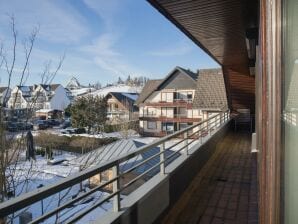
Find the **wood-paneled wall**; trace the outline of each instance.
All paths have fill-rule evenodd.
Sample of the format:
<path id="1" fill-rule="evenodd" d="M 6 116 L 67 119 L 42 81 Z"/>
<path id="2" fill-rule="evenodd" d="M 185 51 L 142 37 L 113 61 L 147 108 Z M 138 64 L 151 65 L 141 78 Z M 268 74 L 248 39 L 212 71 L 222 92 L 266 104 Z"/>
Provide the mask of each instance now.
<path id="1" fill-rule="evenodd" d="M 230 109 L 233 111 L 240 109 L 246 108 L 250 109 L 253 115 L 255 111 L 255 76 L 250 76 L 248 69 L 247 70 L 242 66 L 228 66 L 230 67 L 223 66 L 223 70 L 225 81 L 226 86 L 229 105 Z"/>

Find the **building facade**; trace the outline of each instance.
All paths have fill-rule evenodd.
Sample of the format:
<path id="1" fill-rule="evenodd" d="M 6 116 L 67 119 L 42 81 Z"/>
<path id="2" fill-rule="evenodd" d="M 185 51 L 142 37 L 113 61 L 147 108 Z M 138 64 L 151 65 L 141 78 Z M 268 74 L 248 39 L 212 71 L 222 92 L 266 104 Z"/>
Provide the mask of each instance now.
<path id="1" fill-rule="evenodd" d="M 139 107 L 140 133 L 145 136 L 164 136 L 185 128 L 189 126 L 197 123 L 212 116 L 228 109 L 226 94 L 223 76 L 221 69 L 210 69 L 200 70 L 196 73 L 184 69 L 177 66 L 164 80 L 150 80 L 145 86 L 139 98 L 136 103 L 140 106 Z"/>
<path id="2" fill-rule="evenodd" d="M 194 109 L 192 108 L 197 82 L 197 75 L 191 71 L 178 67 L 172 70 L 164 80 L 150 80 L 147 82 L 136 103 L 139 107 L 140 133 L 146 136 L 165 136 L 165 135 L 184 128 L 197 122 L 201 121 L 202 117 L 199 110 Z"/>
<path id="3" fill-rule="evenodd" d="M 33 87 L 31 86 L 15 86 L 11 92 L 11 93 L 10 97 L 7 103 L 7 107 L 10 109 L 28 109 L 32 107 L 32 91 Z"/>
<path id="4" fill-rule="evenodd" d="M 58 84 L 53 84 L 49 85 L 39 84 L 40 85 L 28 86 L 16 86 L 11 92 L 11 94 L 7 103 L 7 108 L 18 109 L 28 109 L 32 110 L 47 109 L 60 110 L 62 111 L 69 105 L 70 101 L 68 94 L 66 90 L 62 85 Z"/>
<path id="5" fill-rule="evenodd" d="M 135 93 L 109 92 L 106 97 L 108 106 L 107 115 L 108 118 L 111 123 L 118 123 L 130 121 L 135 120 L 138 118 L 138 108 L 135 104 L 136 99 L 137 99 L 139 94 Z"/>

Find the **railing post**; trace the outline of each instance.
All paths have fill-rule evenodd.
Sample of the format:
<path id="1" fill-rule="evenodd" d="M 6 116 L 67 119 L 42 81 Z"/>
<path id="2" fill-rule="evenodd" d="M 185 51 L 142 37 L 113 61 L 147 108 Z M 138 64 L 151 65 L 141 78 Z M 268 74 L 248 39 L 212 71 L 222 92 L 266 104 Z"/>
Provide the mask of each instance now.
<path id="1" fill-rule="evenodd" d="M 185 152 L 187 156 L 188 154 L 188 148 L 189 150 L 188 141 L 188 132 L 187 130 L 184 134 L 184 138 Z"/>
<path id="2" fill-rule="evenodd" d="M 223 115 L 224 115 L 221 111 L 220 116 L 219 126 L 220 126 L 224 123 L 223 119 L 224 121 Z"/>
<path id="3" fill-rule="evenodd" d="M 164 153 L 165 149 L 165 142 L 163 142 L 160 146 L 160 154 L 161 152 L 160 157 L 160 163 L 161 161 L 160 166 L 160 174 L 163 175 L 165 174 L 165 157 Z"/>
<path id="4" fill-rule="evenodd" d="M 209 121 L 207 122 L 208 124 L 209 134 L 211 137 L 212 127 L 209 123 L 210 122 L 211 124 L 211 120 L 207 120 Z"/>
<path id="5" fill-rule="evenodd" d="M 200 127 L 199 136 L 201 145 L 202 145 L 203 137 L 203 132 L 201 124 Z"/>
<path id="6" fill-rule="evenodd" d="M 113 178 L 114 178 L 118 177 L 117 178 L 113 183 L 113 193 L 117 192 L 118 191 L 120 187 L 119 180 L 119 164 L 118 164 L 114 166 L 113 166 L 112 170 L 112 174 Z M 114 196 L 113 201 L 113 208 L 114 212 L 116 212 L 120 211 L 120 194 L 119 192 Z"/>

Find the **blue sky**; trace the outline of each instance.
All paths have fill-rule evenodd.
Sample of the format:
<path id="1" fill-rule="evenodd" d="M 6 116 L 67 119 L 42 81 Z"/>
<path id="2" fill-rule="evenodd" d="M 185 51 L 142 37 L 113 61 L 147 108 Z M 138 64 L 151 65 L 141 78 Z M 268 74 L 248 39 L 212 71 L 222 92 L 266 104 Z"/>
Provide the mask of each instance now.
<path id="1" fill-rule="evenodd" d="M 0 40 L 3 44 L 7 58 L 11 60 L 12 50 L 11 33 L 7 14 L 13 14 L 16 20 L 18 35 L 17 60 L 12 82 L 14 84 L 18 83 L 24 56 L 22 42 L 29 35 L 33 28 L 38 25 L 40 29 L 35 44 L 30 63 L 29 75 L 26 84 L 41 83 L 40 75 L 46 62 L 51 60 L 53 68 L 65 51 L 66 56 L 62 67 L 53 82 L 65 84 L 71 76 L 75 76 L 84 84 L 99 82 L 103 84 L 116 81 L 120 77 L 125 79 L 128 75 L 135 76 L 145 75 L 151 79 L 163 77 L 177 65 L 195 71 L 200 68 L 219 67 L 215 62 L 148 3 L 144 0 L 31 0 L 0 0 Z M 0 86 L 7 85 L 7 74 L 2 66 L 0 70 Z"/>

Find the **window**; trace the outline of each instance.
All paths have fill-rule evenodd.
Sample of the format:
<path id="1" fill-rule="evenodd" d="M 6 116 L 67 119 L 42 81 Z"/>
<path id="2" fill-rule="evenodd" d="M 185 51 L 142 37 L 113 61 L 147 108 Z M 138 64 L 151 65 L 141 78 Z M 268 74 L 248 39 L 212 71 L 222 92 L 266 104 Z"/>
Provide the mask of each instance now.
<path id="1" fill-rule="evenodd" d="M 193 96 L 193 93 L 192 92 L 188 92 L 187 95 L 187 100 L 192 100 Z"/>
<path id="2" fill-rule="evenodd" d="M 148 107 L 147 110 L 147 115 L 151 116 L 155 116 L 156 114 L 156 109 L 152 107 Z"/>
<path id="3" fill-rule="evenodd" d="M 174 131 L 174 124 L 172 123 L 164 122 L 166 123 L 162 123 L 162 130 L 165 131 L 169 132 L 170 130 L 170 132 L 173 131 Z"/>
<path id="4" fill-rule="evenodd" d="M 170 108 L 165 107 L 161 108 L 161 116 L 166 117 L 172 117 L 173 113 L 173 109 L 171 108 Z"/>
<path id="5" fill-rule="evenodd" d="M 179 108 L 178 109 L 178 115 L 184 117 L 186 116 L 187 118 L 187 109 L 183 107 Z"/>
<path id="6" fill-rule="evenodd" d="M 188 124 L 186 123 L 180 123 L 179 126 L 180 130 L 184 129 L 188 127 Z"/>
<path id="7" fill-rule="evenodd" d="M 152 121 L 148 121 L 147 124 L 147 129 L 157 129 L 157 123 Z"/>
<path id="8" fill-rule="evenodd" d="M 297 151 L 298 139 L 298 128 L 296 119 L 298 114 L 298 97 L 297 93 L 298 83 L 298 41 L 297 43 L 298 35 L 298 1 L 290 0 L 285 1 L 285 21 L 281 24 L 285 24 L 284 31 L 284 35 L 285 39 L 284 44 L 284 61 L 283 96 L 283 126 L 282 135 L 284 146 L 284 167 L 283 171 L 284 185 L 284 223 L 297 223 L 298 217 L 297 209 L 298 205 L 298 177 L 297 173 L 298 165 L 298 155 Z"/>
<path id="9" fill-rule="evenodd" d="M 161 100 L 162 102 L 166 102 L 167 100 L 167 93 L 163 92 L 161 94 Z"/>
<path id="10" fill-rule="evenodd" d="M 174 94 L 169 92 L 162 92 L 161 95 L 161 101 L 164 102 L 172 102 L 173 100 L 173 98 Z"/>

